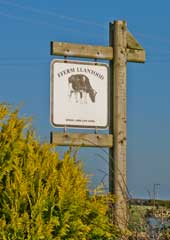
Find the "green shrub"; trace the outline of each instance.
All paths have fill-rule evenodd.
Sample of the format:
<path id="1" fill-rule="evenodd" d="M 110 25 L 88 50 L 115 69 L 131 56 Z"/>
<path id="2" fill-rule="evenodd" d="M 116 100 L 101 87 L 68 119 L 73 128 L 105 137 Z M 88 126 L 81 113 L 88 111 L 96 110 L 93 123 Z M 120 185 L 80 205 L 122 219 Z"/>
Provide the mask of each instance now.
<path id="1" fill-rule="evenodd" d="M 111 200 L 111 197 L 102 195 L 99 198 L 97 194 L 89 195 L 88 188 L 88 178 L 83 172 L 81 163 L 76 161 L 75 157 L 72 156 L 70 151 L 66 152 L 63 159 L 59 159 L 59 155 L 50 144 L 45 143 L 41 143 L 35 139 L 35 135 L 31 128 L 29 119 L 21 118 L 18 117 L 18 110 L 12 111 L 2 103 L 0 106 L 0 239 L 5 240 L 21 240 L 26 239 L 37 240 L 44 239 L 49 240 L 53 239 L 60 240 L 100 240 L 108 239 L 112 240 L 117 239 L 119 234 L 117 228 L 109 221 L 108 212 L 109 211 L 108 204 Z"/>

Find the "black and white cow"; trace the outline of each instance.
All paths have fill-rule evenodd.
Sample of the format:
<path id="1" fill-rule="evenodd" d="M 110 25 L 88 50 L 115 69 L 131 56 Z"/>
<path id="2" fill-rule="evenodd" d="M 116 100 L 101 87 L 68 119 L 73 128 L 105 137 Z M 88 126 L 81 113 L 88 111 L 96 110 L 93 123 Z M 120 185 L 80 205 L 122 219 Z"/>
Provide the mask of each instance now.
<path id="1" fill-rule="evenodd" d="M 87 95 L 88 95 L 90 99 L 93 103 L 95 102 L 95 98 L 97 93 L 92 87 L 88 78 L 88 77 L 82 74 L 74 74 L 76 75 L 72 75 L 68 78 L 69 90 L 69 97 L 71 98 L 73 93 L 74 95 L 75 93 L 76 101 L 77 103 L 80 96 L 80 101 L 85 101 L 83 102 L 87 103 Z"/>

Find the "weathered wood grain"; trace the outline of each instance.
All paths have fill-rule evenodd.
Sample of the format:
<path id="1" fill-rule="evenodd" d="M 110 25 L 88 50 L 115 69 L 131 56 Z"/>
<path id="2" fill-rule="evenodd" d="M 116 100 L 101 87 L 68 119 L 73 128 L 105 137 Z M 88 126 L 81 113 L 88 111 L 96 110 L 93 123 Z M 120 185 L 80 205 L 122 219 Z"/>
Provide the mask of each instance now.
<path id="1" fill-rule="evenodd" d="M 110 24 L 110 44 L 114 49 L 114 60 L 110 63 L 111 73 L 111 91 L 110 96 L 111 106 L 110 113 L 111 111 L 110 133 L 113 134 L 114 133 L 113 137 L 114 147 L 110 149 L 109 175 L 109 188 L 110 192 L 114 193 L 116 197 L 115 208 L 115 220 L 118 224 L 121 229 L 125 229 L 127 221 L 127 210 L 126 187 L 126 77 L 127 45 L 127 31 L 126 22 L 122 21 L 116 21 Z"/>
<path id="2" fill-rule="evenodd" d="M 145 50 L 143 48 L 138 42 L 132 34 L 128 31 L 127 34 L 127 48 L 132 49 L 141 50 Z"/>
<path id="3" fill-rule="evenodd" d="M 72 57 L 89 58 L 98 59 L 102 59 L 109 60 L 113 59 L 113 51 L 112 47 L 99 46 L 87 45 L 76 44 L 63 42 L 51 42 L 51 54 L 54 55 Z"/>
<path id="4" fill-rule="evenodd" d="M 89 58 L 97 59 L 112 60 L 114 57 L 114 51 L 112 47 L 99 46 L 87 45 L 74 44 L 70 43 L 60 42 L 51 42 L 51 54 L 54 55 L 70 57 Z M 142 63 L 145 62 L 145 51 L 142 49 L 138 47 L 135 48 L 136 45 L 129 44 L 130 48 L 127 48 L 127 61 L 130 62 L 138 62 Z M 134 46 L 134 48 L 130 47 Z"/>
<path id="5" fill-rule="evenodd" d="M 146 59 L 146 55 L 144 50 L 128 49 L 127 50 L 127 61 L 129 62 L 144 63 Z"/>
<path id="6" fill-rule="evenodd" d="M 113 136 L 110 134 L 96 134 L 70 133 L 65 133 L 51 132 L 51 143 L 56 145 L 59 146 L 73 146 L 92 147 L 107 147 L 109 148 L 113 146 Z"/>

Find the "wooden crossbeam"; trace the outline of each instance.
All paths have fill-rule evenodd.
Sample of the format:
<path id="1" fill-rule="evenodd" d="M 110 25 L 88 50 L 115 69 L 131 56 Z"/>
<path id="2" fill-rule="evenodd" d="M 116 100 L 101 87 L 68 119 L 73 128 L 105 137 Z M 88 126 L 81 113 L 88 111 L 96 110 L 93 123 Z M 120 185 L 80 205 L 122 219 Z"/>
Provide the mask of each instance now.
<path id="1" fill-rule="evenodd" d="M 113 58 L 113 51 L 112 47 L 99 46 L 87 45 L 76 44 L 63 42 L 51 42 L 51 55 L 55 55 L 72 57 L 91 58 L 97 59 L 101 59 L 112 60 Z"/>
<path id="2" fill-rule="evenodd" d="M 114 57 L 114 50 L 112 47 L 102 46 L 85 45 L 77 44 L 62 42 L 51 42 L 51 55 L 65 56 L 68 57 L 88 58 L 99 59 L 108 60 L 112 60 Z M 129 48 L 127 48 L 127 61 L 130 62 L 138 62 L 142 63 L 145 62 L 145 51 L 138 46 L 141 46 L 137 44 L 137 41 L 133 40 L 133 38 L 131 34 L 127 34 L 129 41 Z"/>
<path id="3" fill-rule="evenodd" d="M 144 63 L 146 59 L 146 55 L 144 50 L 131 49 L 127 48 L 127 58 L 128 62 Z"/>
<path id="4" fill-rule="evenodd" d="M 92 134 L 74 133 L 65 133 L 51 132 L 51 143 L 56 145 L 57 146 L 71 146 L 94 147 L 106 147 L 110 148 L 113 147 L 113 135 L 109 134 Z"/>

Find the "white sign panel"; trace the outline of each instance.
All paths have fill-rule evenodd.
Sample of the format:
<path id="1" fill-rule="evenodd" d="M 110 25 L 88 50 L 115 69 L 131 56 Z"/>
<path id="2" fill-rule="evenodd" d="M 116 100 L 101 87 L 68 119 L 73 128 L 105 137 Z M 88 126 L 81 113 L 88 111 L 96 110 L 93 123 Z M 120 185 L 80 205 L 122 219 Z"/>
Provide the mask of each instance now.
<path id="1" fill-rule="evenodd" d="M 108 65 L 99 63 L 89 62 L 63 61 L 61 60 L 53 60 L 51 64 L 51 122 L 53 126 L 57 127 L 61 127 L 65 126 L 83 128 L 81 127 L 90 128 L 106 128 L 108 125 Z"/>

